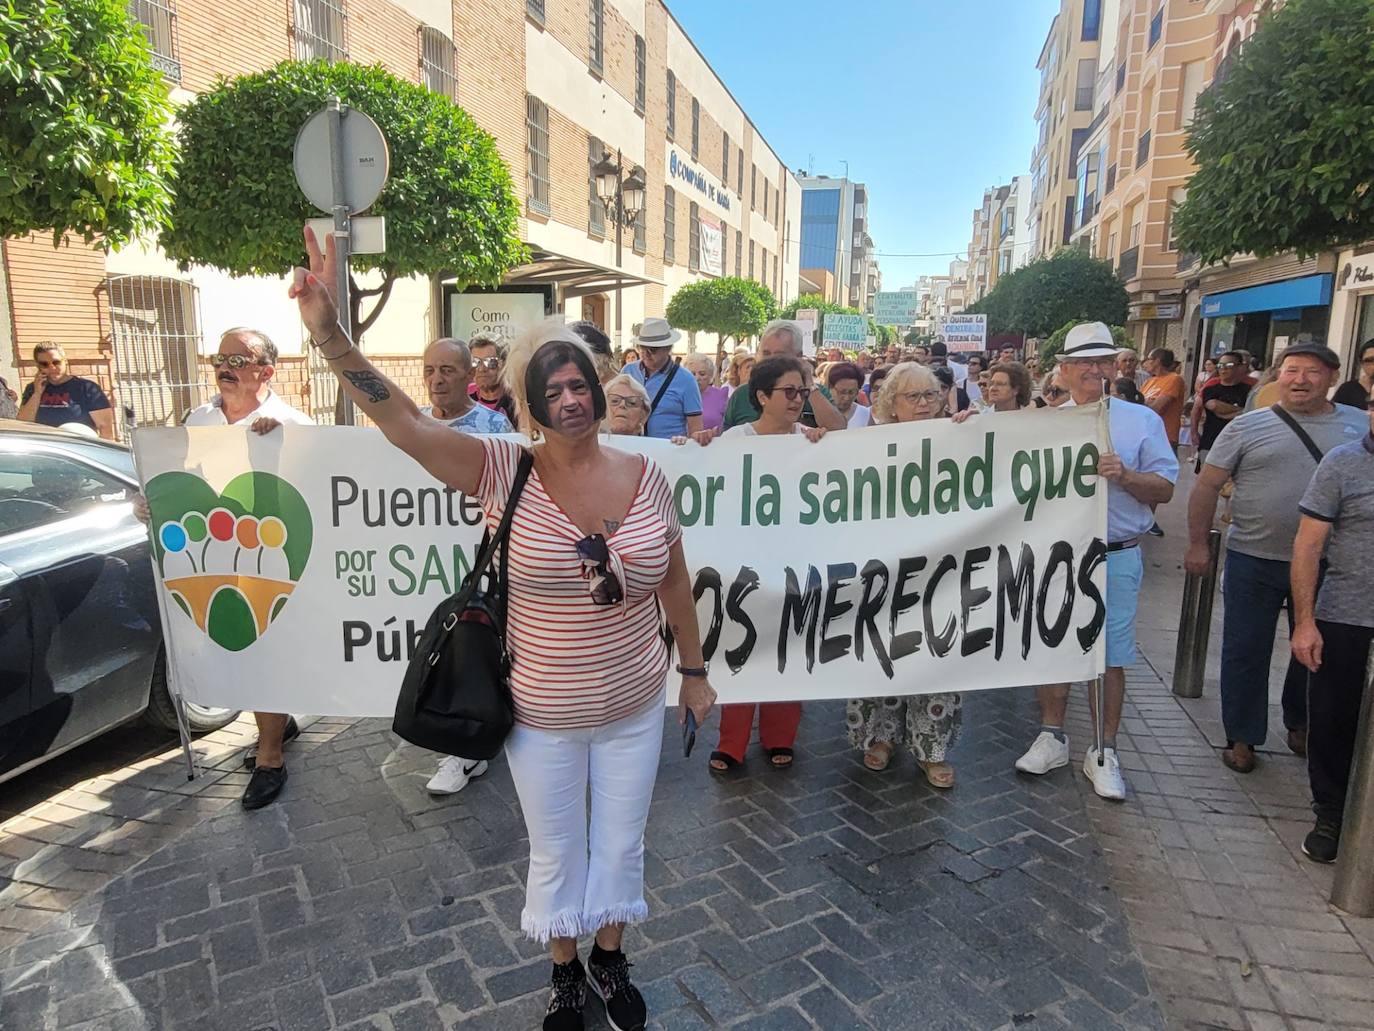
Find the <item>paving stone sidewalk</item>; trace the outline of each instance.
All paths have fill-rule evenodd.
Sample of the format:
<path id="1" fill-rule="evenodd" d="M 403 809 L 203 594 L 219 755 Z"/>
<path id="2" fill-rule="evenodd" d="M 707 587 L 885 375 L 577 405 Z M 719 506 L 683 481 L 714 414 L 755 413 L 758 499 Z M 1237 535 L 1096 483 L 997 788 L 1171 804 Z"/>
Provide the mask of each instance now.
<path id="1" fill-rule="evenodd" d="M 867 772 L 844 738 L 841 707 L 834 703 L 807 706 L 795 770 L 771 771 L 755 755 L 744 777 L 713 779 L 702 753 L 683 761 L 676 725 L 665 721 L 665 752 L 648 831 L 647 877 L 653 918 L 627 934 L 627 949 L 658 1028 L 1155 1028 L 1164 1026 L 1088 818 L 1089 793 L 1081 774 L 1067 769 L 1042 780 L 1017 776 L 1011 764 L 1035 730 L 1028 691 L 970 695 L 954 792 L 940 795 L 920 781 L 908 754 L 883 775 Z M 494 1029 L 538 1027 L 549 967 L 541 949 L 517 936 L 528 848 L 504 762 L 454 799 L 434 801 L 422 789 L 433 759 L 393 739 L 382 720 L 361 722 L 296 759 L 284 800 L 253 815 L 229 805 L 0 955 L 0 1028 L 13 1029 L 221 1028 L 234 1031 L 351 1027 L 396 1031 L 457 1026 Z M 591 1002 L 589 1027 L 605 1027 L 596 1004 Z"/>

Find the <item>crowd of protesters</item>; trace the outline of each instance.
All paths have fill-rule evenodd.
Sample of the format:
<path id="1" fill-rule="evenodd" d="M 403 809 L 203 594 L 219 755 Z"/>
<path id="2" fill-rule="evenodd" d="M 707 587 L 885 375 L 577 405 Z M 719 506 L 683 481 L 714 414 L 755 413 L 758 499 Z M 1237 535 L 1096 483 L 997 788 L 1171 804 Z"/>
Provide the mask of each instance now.
<path id="1" fill-rule="evenodd" d="M 549 947 L 553 965 L 545 1031 L 579 1030 L 588 986 L 604 1001 L 611 1027 L 643 1028 L 648 1012 L 621 947 L 624 925 L 644 920 L 644 835 L 659 759 L 670 660 L 659 633 L 664 620 L 677 644 L 679 720 L 703 725 L 714 705 L 671 486 L 652 459 L 608 445 L 607 434 L 666 438 L 686 448 L 743 436 L 788 435 L 805 448 L 836 432 L 944 420 L 957 425 L 1014 412 L 1098 403 L 1107 395 L 1111 446 L 1097 467 L 1107 486 L 1105 676 L 1090 701 L 1102 729 L 1081 767 L 1100 797 L 1120 800 L 1127 794 L 1115 746 L 1125 695 L 1125 669 L 1136 660 L 1136 613 L 1145 570 L 1140 541 L 1155 528 L 1154 510 L 1173 498 L 1180 445 L 1194 445 L 1199 474 L 1189 501 L 1189 570 L 1207 563 L 1206 539 L 1223 493 L 1229 497 L 1221 703 L 1228 741 L 1221 760 L 1240 774 L 1254 769 L 1266 729 L 1267 673 L 1279 607 L 1289 608 L 1293 658 L 1283 696 L 1289 748 L 1307 757 L 1317 823 L 1303 848 L 1316 861 L 1335 859 L 1374 620 L 1362 566 L 1374 545 L 1374 417 L 1365 414 L 1374 384 L 1374 341 L 1366 345 L 1345 406 L 1329 402 L 1340 363 L 1332 351 L 1310 342 L 1291 345 L 1272 372 L 1274 407 L 1256 406 L 1261 384 L 1245 354 L 1228 350 L 1188 385 L 1172 352 L 1123 350 L 1101 322 L 1075 326 L 1051 369 L 1013 348 L 956 358 L 937 340 L 923 346 L 805 356 L 802 327 L 782 319 L 765 326 L 754 352 L 739 347 L 725 360 L 696 352 L 677 361 L 684 335 L 662 319 L 646 318 L 623 355 L 593 323 L 544 323 L 512 343 L 492 337 L 436 340 L 423 354 L 426 405 L 417 405 L 379 371 L 340 329 L 329 290 L 332 257 L 307 236 L 312 268 L 297 270 L 292 287 L 312 342 L 346 391 L 388 438 L 442 482 L 479 500 L 492 528 L 500 521 L 522 468 L 530 481 L 516 506 L 509 548 L 509 628 L 516 723 L 505 749 L 531 845 L 522 930 Z M 843 728 L 867 770 L 881 774 L 907 748 L 930 787 L 946 791 L 956 783 L 952 752 L 964 715 L 959 691 L 849 699 Z M 214 358 L 221 396 L 192 415 L 194 424 L 243 424 L 262 434 L 283 422 L 308 422 L 270 390 L 276 350 L 264 334 L 242 328 L 226 333 Z M 708 768 L 723 778 L 742 774 L 755 725 L 769 768 L 791 767 L 802 703 L 724 704 Z M 259 741 L 246 760 L 254 771 L 242 803 L 256 809 L 276 799 L 286 781 L 283 747 L 299 730 L 288 715 L 258 713 Z M 1070 763 L 1065 717 L 1070 686 L 1038 687 L 1039 731 L 1014 767 L 1041 776 Z M 456 794 L 488 764 L 447 755 L 427 785 L 434 795 Z M 585 967 L 577 954 L 580 935 L 594 939 Z M 536 442 L 526 448 L 507 436 L 514 427 Z"/>

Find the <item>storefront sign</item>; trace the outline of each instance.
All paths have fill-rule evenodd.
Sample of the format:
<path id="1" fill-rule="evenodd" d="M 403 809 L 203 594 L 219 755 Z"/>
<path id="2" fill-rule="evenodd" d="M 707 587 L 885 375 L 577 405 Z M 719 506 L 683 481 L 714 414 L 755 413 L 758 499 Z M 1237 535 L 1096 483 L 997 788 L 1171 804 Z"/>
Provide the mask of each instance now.
<path id="1" fill-rule="evenodd" d="M 465 341 L 479 333 L 497 336 L 508 342 L 545 319 L 545 298 L 542 292 L 455 293 L 448 294 L 448 306 L 446 322 L 448 336 Z"/>
<path id="2" fill-rule="evenodd" d="M 901 291 L 879 292 L 874 295 L 874 318 L 879 325 L 900 326 L 909 326 L 915 321 L 918 305 L 916 291 Z"/>
<path id="3" fill-rule="evenodd" d="M 1292 308 L 1321 307 L 1330 304 L 1332 296 L 1333 275 L 1322 273 L 1208 295 L 1202 298 L 1202 317 L 1208 318 Z"/>
<path id="4" fill-rule="evenodd" d="M 672 485 L 711 678 L 722 703 L 902 695 L 1082 681 L 1104 669 L 1107 491 L 1095 473 L 1098 455 L 1109 443 L 1100 405 L 1051 412 L 1008 413 L 958 426 L 946 420 L 876 427 L 808 443 L 793 435 L 720 439 L 705 449 L 638 437 L 610 437 L 611 446 L 651 455 Z M 208 705 L 341 716 L 386 716 L 393 711 L 399 683 L 426 619 L 468 572 L 487 521 L 479 503 L 439 483 L 373 428 L 289 426 L 259 437 L 242 427 L 138 429 L 133 442 L 151 514 L 151 532 L 173 682 L 187 699 Z M 668 702 L 676 704 L 678 677 L 672 677 Z"/>
<path id="5" fill-rule="evenodd" d="M 1128 310 L 1128 321 L 1173 320 L 1180 319 L 1182 312 L 1182 302 L 1137 302 L 1129 305 Z"/>
<path id="6" fill-rule="evenodd" d="M 666 145 L 665 162 L 669 186 L 680 191 L 687 197 L 707 204 L 721 214 L 730 214 L 736 207 L 735 197 L 721 182 L 703 166 L 678 150 L 672 143 Z"/>
<path id="7" fill-rule="evenodd" d="M 721 223 L 715 218 L 702 214 L 699 219 L 700 264 L 702 272 L 717 276 L 723 276 L 723 256 Z"/>
<path id="8" fill-rule="evenodd" d="M 836 346 L 857 349 L 865 345 L 868 333 L 868 321 L 867 316 L 831 313 L 825 313 L 822 320 L 822 347 Z"/>
<path id="9" fill-rule="evenodd" d="M 1374 289 L 1374 255 L 1364 255 L 1346 262 L 1341 268 L 1338 275 L 1338 288 L 1343 291 L 1350 290 L 1361 292 Z"/>
<path id="10" fill-rule="evenodd" d="M 943 317 L 937 320 L 937 336 L 942 338 L 951 352 L 973 352 L 986 350 L 987 320 L 986 314 L 958 314 Z"/>

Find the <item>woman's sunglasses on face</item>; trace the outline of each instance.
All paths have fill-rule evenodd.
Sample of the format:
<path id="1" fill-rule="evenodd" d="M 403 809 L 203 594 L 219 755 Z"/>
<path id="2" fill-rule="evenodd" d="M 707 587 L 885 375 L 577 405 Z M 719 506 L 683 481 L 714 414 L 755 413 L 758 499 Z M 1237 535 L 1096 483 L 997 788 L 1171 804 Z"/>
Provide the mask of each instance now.
<path id="1" fill-rule="evenodd" d="M 770 395 L 781 392 L 788 402 L 795 401 L 799 396 L 804 402 L 808 399 L 812 388 L 791 386 L 788 386 L 777 386 L 768 391 Z"/>
<path id="2" fill-rule="evenodd" d="M 236 354 L 231 355 L 215 354 L 208 357 L 212 367 L 219 368 L 226 365 L 231 369 L 237 370 L 253 364 L 261 365 L 266 364 L 264 361 Z"/>

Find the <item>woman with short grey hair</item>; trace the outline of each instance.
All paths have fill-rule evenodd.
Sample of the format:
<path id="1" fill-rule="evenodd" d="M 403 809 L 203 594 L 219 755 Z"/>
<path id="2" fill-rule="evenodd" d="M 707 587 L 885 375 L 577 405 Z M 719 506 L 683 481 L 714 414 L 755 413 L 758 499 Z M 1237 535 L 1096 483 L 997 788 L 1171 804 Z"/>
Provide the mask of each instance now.
<path id="1" fill-rule="evenodd" d="M 642 383 L 627 374 L 622 373 L 614 376 L 606 382 L 604 388 L 607 399 L 607 417 L 603 425 L 607 433 L 625 435 L 643 435 L 650 414 L 651 404 L 648 394 Z"/>

